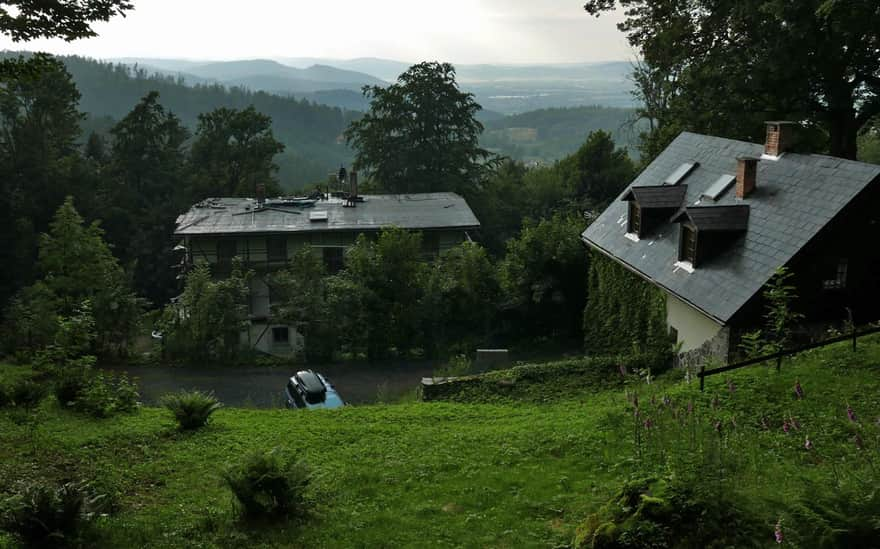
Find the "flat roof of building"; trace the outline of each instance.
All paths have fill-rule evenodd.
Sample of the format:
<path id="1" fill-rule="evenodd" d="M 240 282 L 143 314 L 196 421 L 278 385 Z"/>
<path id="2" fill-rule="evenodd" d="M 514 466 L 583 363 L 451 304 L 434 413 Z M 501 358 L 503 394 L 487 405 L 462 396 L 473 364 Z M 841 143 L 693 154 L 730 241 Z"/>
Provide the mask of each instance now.
<path id="1" fill-rule="evenodd" d="M 414 194 L 363 195 L 355 207 L 346 207 L 344 198 L 331 198 L 315 202 L 313 206 L 287 204 L 281 205 L 279 199 L 268 199 L 263 207 L 258 207 L 254 198 L 210 198 L 192 206 L 189 211 L 178 217 L 174 234 L 178 236 L 255 234 L 342 231 L 372 231 L 391 226 L 412 230 L 457 229 L 463 230 L 480 228 L 480 224 L 464 198 L 455 193 L 424 193 Z"/>

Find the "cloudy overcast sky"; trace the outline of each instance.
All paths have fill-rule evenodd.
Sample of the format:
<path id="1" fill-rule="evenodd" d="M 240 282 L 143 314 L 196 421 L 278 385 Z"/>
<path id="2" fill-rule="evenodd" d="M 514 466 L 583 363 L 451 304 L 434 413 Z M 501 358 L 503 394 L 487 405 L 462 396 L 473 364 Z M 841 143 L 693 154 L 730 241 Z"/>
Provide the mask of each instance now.
<path id="1" fill-rule="evenodd" d="M 597 20 L 582 10 L 583 0 L 446 0 L 438 3 L 419 0 L 219 0 L 134 0 L 135 11 L 96 27 L 99 37 L 67 43 L 53 39 L 14 44 L 7 38 L 0 38 L 0 49 L 29 49 L 102 58 L 125 57 L 153 57 L 215 60 L 266 57 L 323 57 L 332 58 L 379 57 L 407 61 L 434 59 L 463 63 L 532 63 L 630 60 L 634 54 L 615 26 L 620 19 L 620 13 L 607 14 Z"/>

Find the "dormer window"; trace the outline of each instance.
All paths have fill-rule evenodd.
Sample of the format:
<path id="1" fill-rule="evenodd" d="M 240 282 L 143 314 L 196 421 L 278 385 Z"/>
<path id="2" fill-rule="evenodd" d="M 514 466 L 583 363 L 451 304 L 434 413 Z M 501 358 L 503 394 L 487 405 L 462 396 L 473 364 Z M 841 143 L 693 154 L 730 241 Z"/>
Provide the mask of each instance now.
<path id="1" fill-rule="evenodd" d="M 690 263 L 693 267 L 697 263 L 696 258 L 697 238 L 696 229 L 690 226 L 683 224 L 681 227 L 681 233 L 679 253 L 679 261 Z"/>
<path id="2" fill-rule="evenodd" d="M 679 210 L 684 202 L 687 190 L 687 185 L 670 186 L 662 185 L 658 186 L 633 186 L 621 199 L 628 202 L 627 233 L 640 238 L 650 233 L 656 227 L 668 221 L 670 215 Z"/>
<path id="3" fill-rule="evenodd" d="M 641 209 L 637 202 L 633 201 L 629 201 L 628 232 L 641 237 Z"/>
<path id="4" fill-rule="evenodd" d="M 743 232 L 747 230 L 750 209 L 748 205 L 728 206 L 688 207 L 678 212 L 670 221 L 674 223 L 680 223 L 680 232 L 678 262 L 687 264 L 688 268 L 694 268 L 722 252 Z"/>

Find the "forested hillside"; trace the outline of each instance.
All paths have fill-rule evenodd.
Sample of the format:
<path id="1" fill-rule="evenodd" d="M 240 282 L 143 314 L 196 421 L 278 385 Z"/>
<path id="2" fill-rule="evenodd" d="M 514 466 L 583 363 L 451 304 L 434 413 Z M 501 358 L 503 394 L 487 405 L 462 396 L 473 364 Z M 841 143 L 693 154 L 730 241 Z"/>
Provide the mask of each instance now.
<path id="1" fill-rule="evenodd" d="M 559 159 L 576 151 L 591 131 L 602 130 L 609 132 L 618 145 L 625 146 L 631 151 L 635 151 L 640 125 L 633 125 L 634 110 L 597 106 L 543 109 L 483 122 L 486 129 L 481 140 L 482 145 L 500 154 L 529 163 L 544 163 Z"/>
<path id="2" fill-rule="evenodd" d="M 299 99 L 215 85 L 187 86 L 180 80 L 169 77 L 149 74 L 144 70 L 135 70 L 128 66 L 106 63 L 80 57 L 58 57 L 65 64 L 82 96 L 79 102 L 79 110 L 90 116 L 83 124 L 83 143 L 92 130 L 105 131 L 125 115 L 150 91 L 159 91 L 162 105 L 179 117 L 183 124 L 191 130 L 195 129 L 198 115 L 222 107 L 244 109 L 252 104 L 257 111 L 272 117 L 272 130 L 277 139 L 286 145 L 285 151 L 276 157 L 281 185 L 290 189 L 325 180 L 327 172 L 343 163 L 349 163 L 353 154 L 339 137 L 356 113 Z M 17 57 L 18 53 L 2 52 L 0 58 Z"/>

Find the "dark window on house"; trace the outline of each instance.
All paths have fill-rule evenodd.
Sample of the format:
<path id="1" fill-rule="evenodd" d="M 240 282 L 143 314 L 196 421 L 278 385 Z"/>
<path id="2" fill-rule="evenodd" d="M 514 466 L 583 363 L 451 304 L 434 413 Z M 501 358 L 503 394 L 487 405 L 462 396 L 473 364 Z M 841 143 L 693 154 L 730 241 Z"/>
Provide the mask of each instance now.
<path id="1" fill-rule="evenodd" d="M 267 249 L 267 257 L 269 262 L 287 262 L 287 241 L 286 237 L 268 237 L 266 241 Z"/>
<path id="2" fill-rule="evenodd" d="M 848 260 L 845 258 L 841 258 L 837 263 L 833 272 L 829 273 L 831 276 L 823 281 L 823 288 L 827 290 L 837 290 L 846 288 L 848 269 Z"/>
<path id="3" fill-rule="evenodd" d="M 678 342 L 678 331 L 675 327 L 669 326 L 669 336 L 671 340 L 674 344 Z"/>
<path id="4" fill-rule="evenodd" d="M 285 326 L 283 327 L 276 327 L 272 328 L 272 335 L 274 344 L 283 345 L 289 344 L 289 328 Z"/>
<path id="5" fill-rule="evenodd" d="M 681 225 L 681 234 L 679 260 L 690 262 L 692 266 L 696 266 L 696 233 L 694 229 L 686 225 Z"/>
<path id="6" fill-rule="evenodd" d="M 237 248 L 237 242 L 232 239 L 222 239 L 217 241 L 217 259 L 218 263 L 227 264 L 231 262 L 234 257 L 238 255 Z"/>
<path id="7" fill-rule="evenodd" d="M 344 266 L 344 247 L 323 247 L 323 259 L 326 270 L 328 274 L 335 274 L 341 271 Z"/>
<path id="8" fill-rule="evenodd" d="M 641 209 L 635 201 L 629 201 L 629 232 L 641 236 L 641 231 L 642 220 L 641 217 Z"/>

